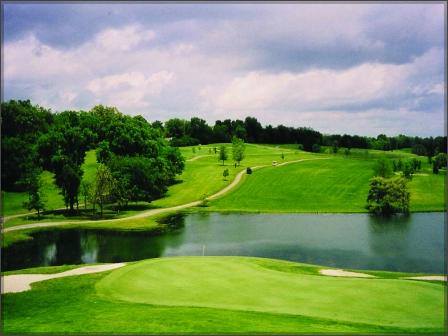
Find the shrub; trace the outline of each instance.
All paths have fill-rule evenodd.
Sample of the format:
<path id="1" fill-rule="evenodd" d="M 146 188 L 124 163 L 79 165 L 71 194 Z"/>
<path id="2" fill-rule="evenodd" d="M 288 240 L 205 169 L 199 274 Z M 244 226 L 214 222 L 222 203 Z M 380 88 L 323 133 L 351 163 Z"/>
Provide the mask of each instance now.
<path id="1" fill-rule="evenodd" d="M 321 148 L 319 144 L 313 144 L 312 147 L 312 152 L 319 153 L 321 150 Z"/>
<path id="2" fill-rule="evenodd" d="M 408 191 L 406 179 L 398 178 L 387 179 L 382 177 L 375 177 L 370 180 L 370 189 L 368 193 L 366 208 L 372 213 L 379 215 L 390 215 L 396 213 L 409 213 L 410 194 Z"/>

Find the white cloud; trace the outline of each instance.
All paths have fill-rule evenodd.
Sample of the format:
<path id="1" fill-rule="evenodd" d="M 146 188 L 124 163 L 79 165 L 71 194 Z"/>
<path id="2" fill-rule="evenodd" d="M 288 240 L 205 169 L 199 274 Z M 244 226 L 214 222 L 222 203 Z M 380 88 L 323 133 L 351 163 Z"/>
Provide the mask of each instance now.
<path id="1" fill-rule="evenodd" d="M 257 7 L 256 15 L 241 18 L 176 20 L 151 27 L 140 24 L 104 28 L 81 44 L 63 48 L 43 42 L 32 33 L 18 40 L 7 42 L 4 46 L 4 90 L 6 98 L 25 98 L 56 110 L 90 108 L 97 103 L 114 105 L 127 114 L 142 114 L 151 120 L 178 117 L 200 116 L 211 122 L 217 119 L 240 118 L 252 115 L 264 123 L 311 126 L 324 131 L 328 130 L 350 132 L 367 132 L 370 126 L 376 132 L 381 132 L 381 125 L 392 133 L 400 128 L 405 133 L 415 125 L 425 125 L 419 119 L 430 122 L 421 132 L 438 128 L 443 123 L 444 65 L 444 51 L 430 35 L 437 34 L 438 23 L 426 23 L 418 35 L 419 41 L 429 41 L 424 53 L 418 49 L 396 50 L 385 35 L 375 34 L 379 21 L 387 33 L 397 37 L 393 41 L 412 40 L 412 34 L 405 29 L 411 24 L 400 23 L 400 14 L 386 12 L 385 7 L 368 5 L 315 5 L 303 6 L 291 5 L 265 5 Z M 440 16 L 440 8 L 420 11 L 416 7 L 402 14 L 413 22 L 422 22 L 435 15 Z M 386 61 L 381 57 L 390 52 L 405 53 L 407 61 Z M 334 67 L 325 58 L 343 64 Z M 295 67 L 296 58 L 301 58 L 301 66 Z M 344 55 L 350 60 L 344 64 Z M 271 66 L 270 62 L 282 67 Z"/>
<path id="2" fill-rule="evenodd" d="M 146 77 L 143 73 L 137 72 L 132 72 L 106 76 L 91 80 L 87 85 L 87 89 L 91 91 L 96 98 L 95 100 L 100 103 L 117 106 L 120 109 L 140 108 L 150 106 L 150 101 L 152 97 L 156 96 L 169 84 L 174 80 L 174 74 L 166 71 L 161 71 Z"/>
<path id="3" fill-rule="evenodd" d="M 140 44 L 150 41 L 154 39 L 156 35 L 154 31 L 150 30 L 145 30 L 140 26 L 136 25 L 132 25 L 119 29 L 112 29 L 112 28 L 101 31 L 96 37 L 94 43 L 95 44 L 103 48 L 107 51 L 111 51 L 116 50 L 126 51 L 136 47 Z"/>
<path id="4" fill-rule="evenodd" d="M 441 53 L 433 50 L 409 63 L 396 65 L 397 64 L 367 63 L 343 70 L 315 69 L 299 73 L 287 72 L 279 73 L 251 72 L 235 78 L 223 87 L 211 88 L 202 91 L 202 95 L 207 102 L 207 107 L 213 106 L 218 110 L 236 112 L 241 117 L 245 115 L 259 111 L 273 111 L 278 110 L 299 112 L 314 110 L 333 109 L 343 106 L 362 106 L 376 101 L 408 96 L 412 94 L 416 95 L 429 92 L 443 94 L 439 82 L 422 82 L 415 80 L 424 77 L 426 72 L 432 72 L 441 71 L 438 62 L 444 58 Z M 402 104 L 403 100 L 397 100 L 397 109 Z"/>

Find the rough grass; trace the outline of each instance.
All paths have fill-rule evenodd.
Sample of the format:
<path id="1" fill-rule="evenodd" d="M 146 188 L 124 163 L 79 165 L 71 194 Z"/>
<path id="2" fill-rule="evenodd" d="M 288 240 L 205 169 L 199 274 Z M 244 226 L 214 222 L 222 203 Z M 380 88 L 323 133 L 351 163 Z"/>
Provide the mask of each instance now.
<path id="1" fill-rule="evenodd" d="M 142 261 L 111 272 L 55 279 L 33 284 L 31 291 L 2 295 L 2 317 L 4 333 L 42 332 L 47 333 L 149 333 L 298 333 L 406 333 L 419 332 L 425 334 L 433 332 L 443 332 L 443 286 L 404 280 L 358 279 L 342 279 L 315 275 L 317 266 L 265 259 L 229 257 L 200 258 L 166 258 L 161 261 Z M 118 301 L 114 296 L 128 286 L 132 277 L 135 284 L 127 291 L 134 301 L 135 291 L 154 292 L 157 288 L 156 299 L 148 297 L 137 297 L 138 300 L 161 301 L 154 303 L 137 303 L 128 299 Z M 217 302 L 224 305 L 233 299 L 238 300 L 236 309 L 209 308 L 210 303 Z M 189 288 L 199 295 L 191 300 L 197 307 L 178 305 L 191 293 L 182 289 Z M 269 310 L 293 309 L 294 313 L 270 313 Z M 114 291 L 108 286 L 117 281 L 117 292 L 105 295 L 105 291 Z M 164 305 L 168 299 L 177 305 L 171 306 Z M 365 315 L 360 311 L 352 313 L 355 308 L 364 309 Z M 392 301 L 397 295 L 404 301 Z M 372 320 L 373 323 L 364 323 L 357 320 Z M 331 315 L 329 309 L 337 307 Z M 284 296 L 289 291 L 292 297 Z M 287 306 L 283 306 L 281 301 L 287 302 Z M 381 308 L 377 306 L 380 302 L 384 304 Z"/>
<path id="2" fill-rule="evenodd" d="M 339 155 L 333 155 L 327 160 L 314 160 L 278 167 L 269 167 L 255 172 L 246 178 L 245 182 L 236 189 L 220 199 L 211 202 L 208 210 L 213 211 L 296 212 L 366 212 L 365 206 L 369 185 L 369 180 L 373 175 L 374 159 L 351 157 L 346 158 Z M 417 173 L 409 183 L 409 187 L 411 194 L 411 211 L 444 211 L 444 192 L 445 172 L 435 175 L 429 169 L 428 165 L 424 163 L 422 170 Z"/>

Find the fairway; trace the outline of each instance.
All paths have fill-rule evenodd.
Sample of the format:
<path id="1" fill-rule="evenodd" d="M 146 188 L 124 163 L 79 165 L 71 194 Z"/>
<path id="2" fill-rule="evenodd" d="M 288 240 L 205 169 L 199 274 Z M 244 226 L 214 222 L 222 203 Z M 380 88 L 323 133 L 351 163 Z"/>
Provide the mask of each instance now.
<path id="1" fill-rule="evenodd" d="M 246 178 L 245 182 L 238 188 L 222 198 L 212 201 L 208 210 L 213 211 L 239 211 L 272 212 L 366 212 L 365 208 L 370 179 L 374 174 L 373 168 L 376 160 L 359 158 L 346 158 L 338 156 L 330 155 L 328 160 L 312 160 L 279 167 L 267 167 L 255 172 Z M 444 184 L 445 174 L 434 175 L 426 168 L 412 178 L 409 184 L 409 189 L 411 193 L 411 211 L 444 211 Z"/>
<path id="2" fill-rule="evenodd" d="M 408 328 L 420 328 L 441 327 L 443 323 L 443 285 L 403 280 L 345 278 L 338 278 L 291 272 L 291 268 L 281 269 L 291 263 L 278 263 L 275 267 L 261 263 L 257 259 L 233 257 L 184 257 L 149 260 L 114 271 L 97 284 L 98 292 L 106 297 L 130 302 L 172 306 L 190 306 L 298 315 L 336 320 L 337 321 L 363 323 Z"/>

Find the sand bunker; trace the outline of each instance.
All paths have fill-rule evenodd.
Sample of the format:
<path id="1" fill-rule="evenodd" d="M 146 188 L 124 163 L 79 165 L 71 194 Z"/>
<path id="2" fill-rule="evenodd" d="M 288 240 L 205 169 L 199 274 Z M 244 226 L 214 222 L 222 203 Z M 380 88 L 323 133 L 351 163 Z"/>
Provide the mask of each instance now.
<path id="1" fill-rule="evenodd" d="M 127 264 L 123 263 L 116 263 L 114 264 L 109 264 L 88 266 L 82 267 L 67 271 L 59 273 L 51 274 L 23 274 L 3 276 L 2 279 L 2 288 L 1 293 L 13 293 L 25 291 L 31 289 L 31 285 L 32 283 L 56 278 L 101 272 L 107 271 L 121 267 Z"/>
<path id="2" fill-rule="evenodd" d="M 328 276 L 343 277 L 351 277 L 370 278 L 374 278 L 374 276 L 368 274 L 362 273 L 345 271 L 340 269 L 324 269 L 319 271 L 320 274 Z"/>
<path id="3" fill-rule="evenodd" d="M 424 280 L 441 281 L 447 281 L 447 277 L 445 276 L 418 276 L 414 277 L 407 277 L 403 279 L 420 280 Z"/>

